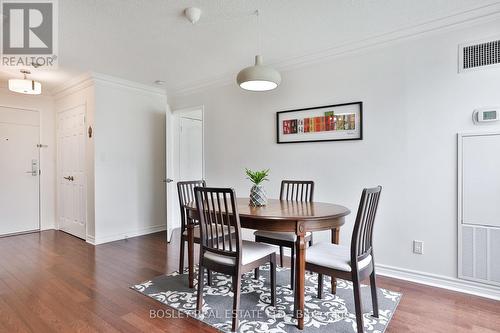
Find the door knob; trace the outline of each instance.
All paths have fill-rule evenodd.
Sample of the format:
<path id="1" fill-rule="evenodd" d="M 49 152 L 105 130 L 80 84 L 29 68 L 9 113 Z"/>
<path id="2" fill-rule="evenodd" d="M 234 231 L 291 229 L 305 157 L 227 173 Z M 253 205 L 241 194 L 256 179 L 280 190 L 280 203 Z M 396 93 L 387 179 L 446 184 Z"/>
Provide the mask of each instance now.
<path id="1" fill-rule="evenodd" d="M 67 177 L 62 177 L 65 179 L 69 181 L 74 181 L 74 177 L 73 176 L 69 176 Z"/>
<path id="2" fill-rule="evenodd" d="M 169 183 L 173 182 L 173 179 L 167 178 L 168 179 L 164 179 L 163 182 L 165 183 Z"/>

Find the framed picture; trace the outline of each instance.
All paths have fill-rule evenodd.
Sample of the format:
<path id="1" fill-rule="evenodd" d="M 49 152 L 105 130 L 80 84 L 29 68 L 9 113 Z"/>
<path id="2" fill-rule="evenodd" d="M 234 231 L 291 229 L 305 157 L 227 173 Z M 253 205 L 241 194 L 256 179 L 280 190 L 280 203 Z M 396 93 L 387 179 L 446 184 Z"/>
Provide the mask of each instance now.
<path id="1" fill-rule="evenodd" d="M 354 102 L 341 104 L 315 107 L 277 112 L 277 143 L 288 143 L 311 142 L 353 140 L 362 140 L 362 102 Z"/>

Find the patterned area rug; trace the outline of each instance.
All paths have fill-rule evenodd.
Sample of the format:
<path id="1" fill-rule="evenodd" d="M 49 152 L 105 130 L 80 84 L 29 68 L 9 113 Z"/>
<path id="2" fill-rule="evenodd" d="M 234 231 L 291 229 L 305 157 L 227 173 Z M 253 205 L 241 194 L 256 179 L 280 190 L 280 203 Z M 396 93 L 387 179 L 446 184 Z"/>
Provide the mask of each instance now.
<path id="1" fill-rule="evenodd" d="M 305 297 L 305 327 L 303 331 L 296 329 L 296 321 L 292 316 L 294 300 L 293 293 L 289 286 L 290 272 L 288 268 L 278 268 L 277 276 L 276 307 L 270 306 L 269 266 L 262 266 L 259 280 L 253 280 L 253 273 L 245 274 L 242 282 L 239 332 L 357 332 L 352 283 L 338 279 L 337 295 L 330 294 L 330 279 L 325 277 L 324 297 L 320 301 L 317 297 L 317 274 L 306 274 Z M 133 289 L 181 312 L 150 309 L 151 316 L 166 319 L 181 315 L 188 315 L 204 322 L 223 332 L 231 332 L 231 315 L 233 296 L 230 277 L 214 273 L 212 287 L 206 286 L 204 292 L 203 313 L 196 313 L 196 288 L 188 289 L 188 275 L 175 272 L 169 275 L 163 275 L 131 287 Z M 378 333 L 384 332 L 401 298 L 402 294 L 378 288 L 379 310 L 379 319 L 371 316 L 372 306 L 369 286 L 363 285 L 361 289 L 364 314 L 364 331 Z"/>

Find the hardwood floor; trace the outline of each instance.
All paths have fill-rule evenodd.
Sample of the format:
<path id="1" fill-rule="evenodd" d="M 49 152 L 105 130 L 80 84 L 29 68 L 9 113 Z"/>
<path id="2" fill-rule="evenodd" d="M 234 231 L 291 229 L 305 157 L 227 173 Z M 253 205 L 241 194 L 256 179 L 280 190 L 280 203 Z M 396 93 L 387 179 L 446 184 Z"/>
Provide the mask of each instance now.
<path id="1" fill-rule="evenodd" d="M 195 320 L 186 318 L 150 319 L 150 310 L 168 309 L 163 305 L 128 289 L 131 284 L 143 281 L 155 276 L 176 270 L 178 266 L 178 244 L 174 240 L 169 246 L 165 246 L 165 233 L 159 233 L 101 245 L 95 247 L 62 232 L 53 231 L 0 238 L 0 332 L 192 332 L 215 332 L 211 328 Z M 378 282 L 380 287 L 402 292 L 403 298 L 386 332 L 500 332 L 500 302 L 485 299 L 379 276 Z"/>

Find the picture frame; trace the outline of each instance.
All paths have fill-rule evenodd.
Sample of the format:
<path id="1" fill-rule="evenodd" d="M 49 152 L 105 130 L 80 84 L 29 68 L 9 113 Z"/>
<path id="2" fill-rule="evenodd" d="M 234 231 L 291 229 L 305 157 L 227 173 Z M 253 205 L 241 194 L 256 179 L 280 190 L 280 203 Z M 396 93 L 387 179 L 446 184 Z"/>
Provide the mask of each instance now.
<path id="1" fill-rule="evenodd" d="M 362 118 L 363 108 L 363 101 L 321 106 L 290 110 L 276 112 L 276 139 L 278 144 L 292 143 L 317 142 L 363 140 L 363 122 Z"/>

